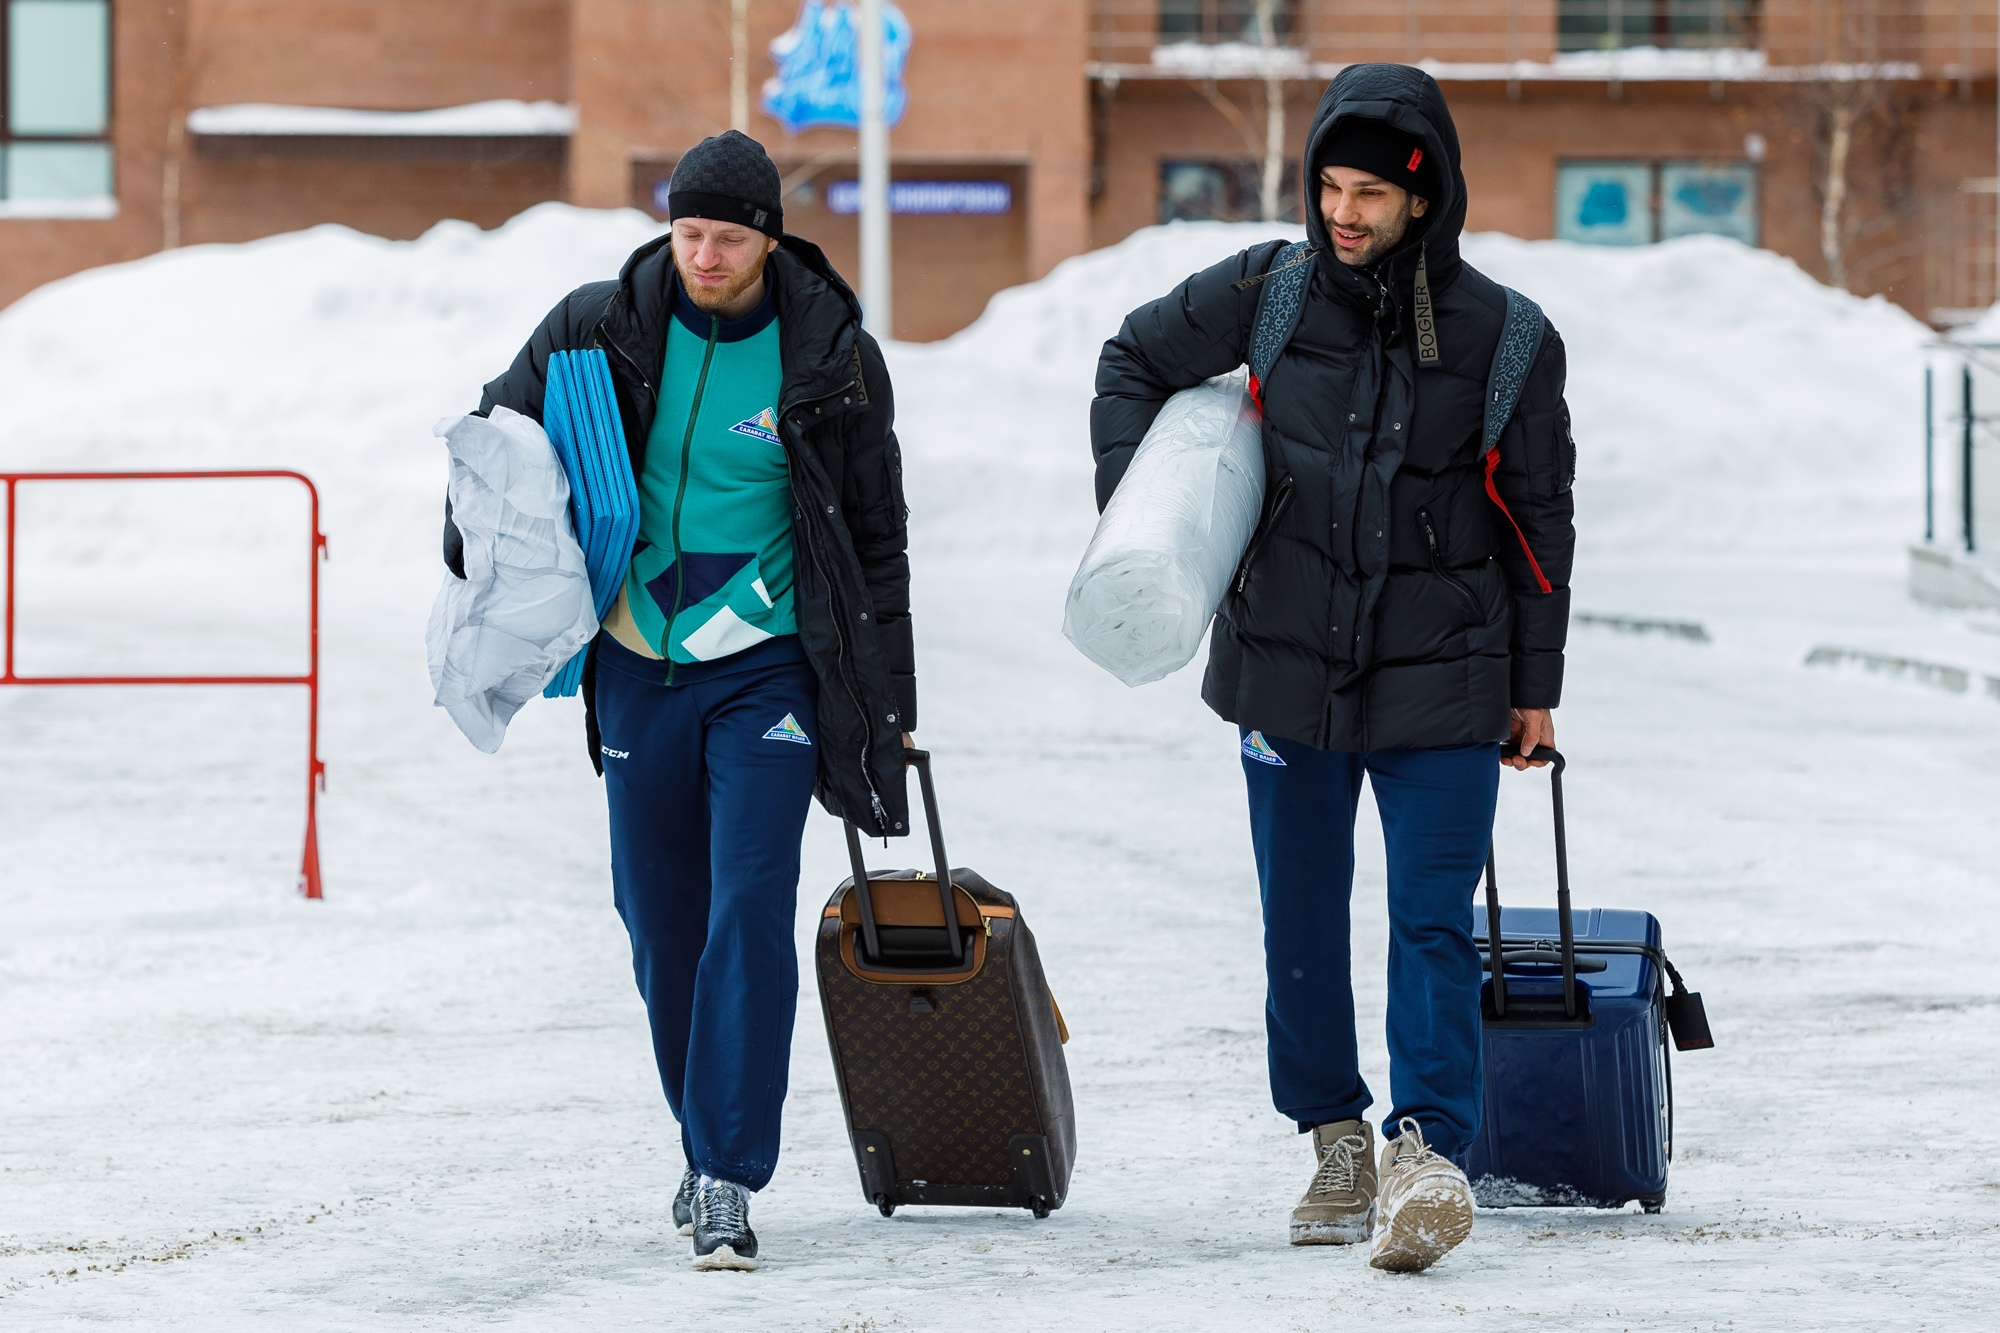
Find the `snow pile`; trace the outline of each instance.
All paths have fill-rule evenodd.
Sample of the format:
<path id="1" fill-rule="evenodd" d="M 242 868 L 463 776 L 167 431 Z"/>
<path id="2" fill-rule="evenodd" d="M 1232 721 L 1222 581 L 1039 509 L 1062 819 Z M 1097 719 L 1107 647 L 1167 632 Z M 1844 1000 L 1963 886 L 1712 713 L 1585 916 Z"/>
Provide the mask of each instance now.
<path id="1" fill-rule="evenodd" d="M 1986 310 L 1973 324 L 1954 330 L 1950 336 L 1951 341 L 1974 346 L 1989 347 L 2000 343 L 2000 303 Z"/>
<path id="2" fill-rule="evenodd" d="M 1143 229 L 1120 244 L 1063 261 L 1042 280 L 998 293 L 974 325 L 926 350 L 951 354 L 952 362 L 984 363 L 1009 376 L 1041 378 L 1065 387 L 1089 391 L 1099 350 L 1132 309 L 1167 292 L 1186 276 L 1265 239 L 1301 240 L 1305 230 L 1295 226 L 1198 222 Z"/>
<path id="3" fill-rule="evenodd" d="M 1577 495 L 1584 549 L 1594 563 L 1654 563 L 1753 557 L 1767 562 L 1892 561 L 1921 516 L 1922 345 L 1930 336 L 1922 324 L 1881 298 L 1859 299 L 1823 286 L 1786 259 L 1719 237 L 1692 237 L 1645 248 L 1615 249 L 1478 234 L 1465 240 L 1465 257 L 1483 271 L 1539 301 L 1563 336 L 1569 355 L 1568 391 L 1579 455 Z M 979 322 L 931 352 L 948 366 L 980 364 L 1075 400 L 1088 395 L 1098 348 L 1129 310 L 1170 290 L 1182 277 L 1262 239 L 1299 239 L 1302 229 L 1254 224 L 1176 224 L 1142 231 L 1120 245 L 1064 262 L 1043 281 L 999 294 Z M 1082 449 L 1086 428 L 1078 406 L 1077 432 L 1040 434 L 1037 445 L 1053 451 Z"/>
<path id="4" fill-rule="evenodd" d="M 0 314 L 0 459 L 13 468 L 295 466 L 320 483 L 338 579 L 378 564 L 432 571 L 445 460 L 427 425 L 471 406 L 546 310 L 575 284 L 610 276 L 659 225 L 637 212 L 598 213 L 545 204 L 491 233 L 447 222 L 414 242 L 392 242 L 329 226 L 238 246 L 197 247 L 86 273 L 45 287 Z M 1579 461 L 1582 569 L 1740 563 L 1890 566 L 1920 513 L 1921 326 L 1892 306 L 1824 289 L 1786 260 L 1713 237 L 1624 251 L 1475 235 L 1465 246 L 1471 261 L 1541 301 L 1566 338 Z M 954 478 L 916 508 L 916 531 L 934 552 L 986 550 L 1073 566 L 1091 528 L 1087 409 L 1097 352 L 1128 312 L 1196 270 L 1264 237 L 1298 238 L 1298 227 L 1175 223 L 1064 263 L 1042 281 L 999 294 L 974 326 L 943 343 L 890 349 L 905 415 L 955 421 L 953 430 L 908 439 Z M 24 613 L 94 651 L 121 632 L 181 615 L 205 588 L 214 607 L 274 599 L 303 577 L 299 562 L 273 561 L 226 589 L 224 565 L 247 552 L 292 551 L 300 513 L 220 486 L 179 490 L 45 487 L 23 494 Z M 997 412 L 968 420 L 967 384 Z M 140 571 L 111 589 L 93 565 Z M 215 660 L 240 653 L 241 636 L 216 638 Z"/>
<path id="5" fill-rule="evenodd" d="M 547 101 L 528 103 L 514 98 L 416 111 L 391 111 L 288 104 L 244 103 L 197 108 L 188 113 L 187 129 L 196 135 L 246 136 L 493 137 L 566 137 L 574 133 L 578 116 L 573 106 Z"/>
<path id="6" fill-rule="evenodd" d="M 0 448 L 15 466 L 213 466 L 286 461 L 323 477 L 404 494 L 438 489 L 443 461 L 423 426 L 471 404 L 547 307 L 577 283 L 614 274 L 629 251 L 659 229 L 639 212 L 596 213 L 545 204 L 490 234 L 453 222 L 404 244 L 328 226 L 235 247 L 200 247 L 80 275 L 40 290 L 0 315 Z M 1922 325 L 1891 305 L 1826 289 L 1785 259 L 1709 236 L 1627 251 L 1477 234 L 1464 247 L 1471 263 L 1540 301 L 1566 340 L 1579 460 L 1578 498 L 1593 559 L 1647 562 L 1689 559 L 1889 560 L 1919 514 Z M 899 349 L 899 362 L 921 377 L 978 365 L 998 390 L 1065 399 L 1074 410 L 1031 437 L 1040 464 L 1087 460 L 1086 399 L 1098 349 L 1130 309 L 1167 291 L 1184 276 L 1264 237 L 1298 238 L 1298 227 L 1175 223 L 1064 263 L 1042 281 L 1000 293 L 975 325 L 939 345 Z M 344 535 L 374 525 L 374 511 L 345 512 L 339 491 L 329 498 Z"/>
<path id="7" fill-rule="evenodd" d="M 1149 63 L 1157 69 L 1170 70 L 1187 77 L 1301 77 L 1309 64 L 1304 48 L 1283 44 L 1267 46 L 1260 43 L 1239 41 L 1208 43 L 1196 41 L 1180 41 L 1154 46 Z"/>
<path id="8" fill-rule="evenodd" d="M 83 273 L 43 287 L 0 313 L 0 457 L 9 467 L 174 468 L 289 466 L 306 471 L 322 484 L 339 559 L 375 550 L 412 517 L 401 501 L 420 496 L 427 512 L 443 493 L 444 450 L 428 433 L 434 420 L 476 407 L 482 384 L 502 371 L 545 312 L 576 284 L 614 275 L 629 252 L 661 228 L 638 211 L 593 212 L 543 204 L 490 233 L 460 222 L 444 222 L 414 242 L 393 242 L 330 225 L 244 244 L 194 247 Z M 270 533 L 257 530 L 243 540 L 262 544 Z"/>
<path id="9" fill-rule="evenodd" d="M 1618 49 L 1557 52 L 1545 67 L 1563 76 L 1592 79 L 1621 78 L 1630 80 L 1719 79 L 1755 79 L 1767 69 L 1766 53 L 1762 50 L 1719 47 L 1706 49 L 1694 48 L 1627 47 Z"/>

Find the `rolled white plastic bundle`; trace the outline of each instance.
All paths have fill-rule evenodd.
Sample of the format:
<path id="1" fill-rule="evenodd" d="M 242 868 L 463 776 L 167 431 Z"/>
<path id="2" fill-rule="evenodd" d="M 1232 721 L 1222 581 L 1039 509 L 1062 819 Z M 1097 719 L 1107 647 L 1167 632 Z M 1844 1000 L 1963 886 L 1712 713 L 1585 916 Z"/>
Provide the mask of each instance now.
<path id="1" fill-rule="evenodd" d="M 446 440 L 450 466 L 448 489 L 455 523 L 464 539 L 464 580 L 447 572 L 427 627 L 426 647 L 436 700 L 478 750 L 497 752 L 511 718 L 593 637 L 599 627 L 583 553 L 571 529 L 569 482 L 544 430 L 533 419 L 498 406 L 488 418 L 469 416 L 441 420 L 433 432 Z"/>
<path id="2" fill-rule="evenodd" d="M 1159 679 L 1184 666 L 1194 655 L 1224 595 L 1261 515 L 1265 482 L 1259 413 L 1241 371 L 1178 393 L 1167 401 L 1145 436 L 1098 523 L 1067 595 L 1063 633 L 1085 655 L 1131 687 Z"/>

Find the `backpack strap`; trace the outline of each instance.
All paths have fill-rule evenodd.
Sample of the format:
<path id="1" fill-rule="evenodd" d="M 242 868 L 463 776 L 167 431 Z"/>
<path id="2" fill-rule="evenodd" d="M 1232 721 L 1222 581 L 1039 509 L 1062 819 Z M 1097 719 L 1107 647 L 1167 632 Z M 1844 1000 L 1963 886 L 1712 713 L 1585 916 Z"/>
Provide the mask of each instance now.
<path id="1" fill-rule="evenodd" d="M 1494 451 L 1506 426 L 1513 416 L 1530 370 L 1539 352 L 1544 335 L 1545 317 L 1539 305 L 1514 289 L 1503 287 L 1506 298 L 1506 311 L 1501 334 L 1489 373 L 1482 448 L 1487 453 Z"/>
<path id="2" fill-rule="evenodd" d="M 1235 283 L 1239 290 L 1255 284 L 1262 287 L 1249 355 L 1249 392 L 1262 410 L 1262 383 L 1296 329 L 1312 269 L 1311 261 L 1318 248 L 1305 241 L 1292 243 L 1280 251 L 1264 274 Z"/>
<path id="3" fill-rule="evenodd" d="M 1494 476 L 1500 462 L 1499 441 L 1517 408 L 1529 373 L 1544 340 L 1545 318 L 1540 307 L 1527 296 L 1505 287 L 1506 313 L 1488 379 L 1482 446 L 1484 453 L 1485 487 L 1487 494 L 1512 527 L 1543 594 L 1553 591 L 1524 533 L 1499 494 Z"/>

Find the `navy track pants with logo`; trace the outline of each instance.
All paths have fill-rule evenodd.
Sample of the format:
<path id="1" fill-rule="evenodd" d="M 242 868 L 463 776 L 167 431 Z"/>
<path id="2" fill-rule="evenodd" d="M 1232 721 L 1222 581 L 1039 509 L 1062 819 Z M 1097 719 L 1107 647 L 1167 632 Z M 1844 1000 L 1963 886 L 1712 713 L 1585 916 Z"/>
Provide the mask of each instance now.
<path id="1" fill-rule="evenodd" d="M 641 657 L 601 634 L 596 645 L 595 694 L 609 807 L 615 904 L 630 934 L 635 977 L 647 1009 L 659 1073 L 691 1167 L 757 1190 L 769 1182 L 778 1154 L 798 985 L 795 919 L 802 833 L 816 777 L 816 680 L 795 636 L 781 636 L 714 663 L 677 664 L 667 685 L 668 663 Z"/>
<path id="2" fill-rule="evenodd" d="M 1405 1115 L 1418 1121 L 1429 1147 L 1460 1162 L 1479 1128 L 1481 1100 L 1481 965 L 1472 940 L 1473 900 L 1489 848 L 1498 789 L 1498 745 L 1340 753 L 1244 731 L 1242 749 L 1266 935 L 1268 1060 L 1274 1104 L 1304 1130 L 1318 1124 L 1361 1117 L 1373 1098 L 1359 1070 L 1351 973 L 1350 908 L 1354 867 L 1353 833 L 1364 774 L 1372 789 L 1385 834 L 1390 937 L 1386 1026 L 1393 1107 L 1382 1128 L 1388 1137 Z"/>

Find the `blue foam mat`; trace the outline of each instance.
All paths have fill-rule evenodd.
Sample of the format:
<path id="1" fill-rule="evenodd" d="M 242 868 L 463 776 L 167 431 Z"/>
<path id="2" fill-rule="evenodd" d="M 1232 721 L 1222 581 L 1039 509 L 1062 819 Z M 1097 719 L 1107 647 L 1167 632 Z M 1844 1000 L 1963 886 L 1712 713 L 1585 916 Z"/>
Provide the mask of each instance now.
<path id="1" fill-rule="evenodd" d="M 626 574 L 639 526 L 639 500 L 605 354 L 598 349 L 552 353 L 547 367 L 543 423 L 571 486 L 571 514 L 575 533 L 584 554 L 597 616 L 601 621 L 613 605 Z M 542 692 L 548 698 L 571 696 L 579 692 L 585 653 L 581 651 L 558 671 Z"/>

